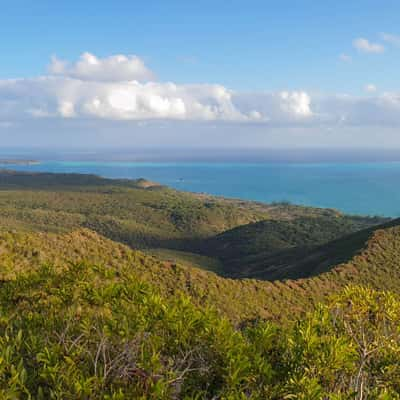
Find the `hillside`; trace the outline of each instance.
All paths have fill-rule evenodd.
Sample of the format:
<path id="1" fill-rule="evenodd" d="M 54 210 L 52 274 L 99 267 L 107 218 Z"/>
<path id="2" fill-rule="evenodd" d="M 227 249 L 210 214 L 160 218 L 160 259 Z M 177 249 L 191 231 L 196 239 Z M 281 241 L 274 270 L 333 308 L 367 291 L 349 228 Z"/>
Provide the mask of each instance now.
<path id="1" fill-rule="evenodd" d="M 236 306 L 247 299 L 247 306 L 258 312 L 262 309 L 252 296 L 258 294 L 258 299 L 269 304 L 268 311 L 286 310 L 292 321 L 299 310 L 292 307 L 302 297 L 305 304 L 310 305 L 318 297 L 312 290 L 314 286 L 232 281 L 217 277 L 210 283 L 211 274 L 158 263 L 119 244 L 115 244 L 87 230 L 62 236 L 51 234 L 10 234 L 1 237 L 1 262 L 9 267 L 3 274 L 0 290 L 0 398 L 5 399 L 151 399 L 155 400 L 188 399 L 290 399 L 351 398 L 357 393 L 372 399 L 397 399 L 399 392 L 399 348 L 400 298 L 392 293 L 351 287 L 291 325 L 284 327 L 259 320 L 236 328 L 224 317 L 228 307 L 236 318 Z M 382 255 L 398 258 L 400 232 L 392 230 L 379 232 L 371 239 L 367 250 L 372 262 L 382 260 Z M 392 269 L 383 268 L 379 273 L 398 285 L 398 264 Z M 347 276 L 362 277 L 365 271 L 356 267 L 350 265 L 341 267 Z M 215 304 L 218 314 L 206 303 L 220 299 Z M 241 314 L 245 308 L 237 308 Z M 363 355 L 367 350 L 367 362 Z"/>
<path id="2" fill-rule="evenodd" d="M 400 399 L 400 334 L 400 219 L 375 226 L 382 219 L 344 216 L 334 211 L 283 205 L 266 205 L 178 192 L 143 181 L 115 182 L 89 176 L 23 175 L 15 181 L 13 174 L 6 173 L 0 188 L 0 399 L 163 400 L 214 399 L 222 400 L 353 399 L 355 395 L 376 400 Z M 232 276 L 241 274 L 270 280 L 224 278 L 206 268 L 225 275 L 228 264 Z M 206 249 L 208 256 L 190 253 L 186 249 Z"/>
<path id="3" fill-rule="evenodd" d="M 158 256 L 167 261 L 177 262 L 191 266 L 200 266 L 231 277 L 247 276 L 247 269 L 257 270 L 260 262 L 252 262 L 251 257 L 264 258 L 272 253 L 298 245 L 308 246 L 321 244 L 343 235 L 383 222 L 384 218 L 355 217 L 344 215 L 334 210 L 297 206 L 283 203 L 269 204 L 222 198 L 206 195 L 181 192 L 142 179 L 132 180 L 107 179 L 92 175 L 77 174 L 25 173 L 3 170 L 0 174 L 0 231 L 14 230 L 28 232 L 43 232 L 66 233 L 78 229 L 87 228 L 109 238 Z M 269 276 L 254 275 L 269 280 Z"/>
<path id="4" fill-rule="evenodd" d="M 297 265 L 302 258 L 319 251 L 318 246 L 361 230 L 369 225 L 375 225 L 383 220 L 379 218 L 367 218 L 355 216 L 334 215 L 328 215 L 324 217 L 316 216 L 311 218 L 302 216 L 288 220 L 266 220 L 240 226 L 224 232 L 213 237 L 205 239 L 195 250 L 205 255 L 214 257 L 220 260 L 222 265 L 219 270 L 223 275 L 238 278 L 252 277 L 268 280 L 307 277 L 307 269 L 302 269 Z M 332 265 L 340 261 L 335 259 Z"/>
<path id="5" fill-rule="evenodd" d="M 369 227 L 384 219 L 346 216 L 335 211 L 295 206 L 285 204 L 269 205 L 181 192 L 142 181 L 111 180 L 89 175 L 53 174 L 30 174 L 6 172 L 0 174 L 0 222 L 2 273 L 5 277 L 45 263 L 54 265 L 84 261 L 97 264 L 132 265 L 145 280 L 159 287 L 165 293 L 184 291 L 200 304 L 210 303 L 235 322 L 261 317 L 279 319 L 304 311 L 333 291 L 340 290 L 349 282 L 372 284 L 376 287 L 396 289 L 395 284 L 390 286 L 383 277 L 379 280 L 359 263 L 357 254 L 370 253 L 370 241 L 374 242 L 377 232 L 384 232 L 383 237 L 396 236 L 398 221 L 389 222 L 383 231 Z M 265 282 L 253 280 L 224 279 L 206 270 L 233 277 L 245 277 L 284 281 Z M 186 251 L 206 244 L 206 258 Z M 115 242 L 115 240 L 144 250 L 147 255 Z M 309 277 L 315 276 L 311 279 L 288 280 Z M 348 262 L 345 267 L 336 266 Z"/>
<path id="6" fill-rule="evenodd" d="M 319 247 L 317 251 L 298 261 L 297 268 L 308 269 L 308 274 L 316 276 L 310 278 L 270 282 L 249 279 L 239 280 L 223 278 L 211 272 L 163 261 L 109 240 L 91 231 L 85 229 L 65 234 L 39 233 L 5 233 L 0 235 L 0 260 L 3 267 L 1 280 L 14 279 L 19 274 L 35 270 L 45 263 L 61 269 L 66 265 L 83 262 L 91 264 L 109 266 L 113 268 L 126 267 L 132 268 L 142 280 L 158 287 L 161 292 L 167 295 L 182 292 L 190 296 L 196 304 L 213 306 L 235 323 L 260 318 L 279 320 L 286 320 L 307 310 L 327 296 L 341 290 L 349 283 L 367 285 L 379 289 L 388 289 L 400 293 L 400 225 L 394 221 L 391 226 L 376 230 L 366 230 Z"/>
<path id="7" fill-rule="evenodd" d="M 69 265 L 82 263 L 103 266 L 113 269 L 130 269 L 141 281 L 150 283 L 164 294 L 170 296 L 180 292 L 188 294 L 197 305 L 212 305 L 218 309 L 221 314 L 226 316 L 235 322 L 239 322 L 259 317 L 267 318 L 273 316 L 268 308 L 268 298 L 265 291 L 270 289 L 270 284 L 256 281 L 245 281 L 226 279 L 220 277 L 214 273 L 195 268 L 160 261 L 139 251 L 133 250 L 126 246 L 107 239 L 87 229 L 83 229 L 65 234 L 41 233 L 8 233 L 0 234 L 0 261 L 2 268 L 0 278 L 3 281 L 15 280 L 20 275 L 29 274 L 40 269 L 44 265 L 50 265 L 57 270 L 61 271 Z"/>
<path id="8" fill-rule="evenodd" d="M 0 174 L 0 208 L 1 228 L 31 231 L 67 232 L 79 228 L 89 228 L 112 239 L 120 241 L 135 247 L 180 247 L 182 243 L 215 234 L 239 225 L 263 219 L 268 217 L 268 212 L 250 204 L 246 207 L 216 198 L 205 200 L 193 194 L 180 192 L 143 180 L 112 180 L 91 175 L 71 174 L 33 174 L 4 171 Z"/>
<path id="9" fill-rule="evenodd" d="M 399 392 L 399 346 L 400 300 L 398 296 L 400 285 L 400 225 L 394 221 L 391 226 L 361 232 L 324 246 L 326 256 L 330 256 L 345 243 L 348 261 L 312 278 L 274 282 L 226 279 L 206 271 L 163 262 L 85 229 L 65 234 L 8 232 L 0 234 L 1 285 L 0 290 L 0 397 L 6 399 L 45 399 L 50 398 L 97 399 L 236 399 L 243 398 L 280 400 L 284 398 L 318 399 L 323 398 L 351 398 L 355 393 L 368 393 L 371 399 L 396 399 Z M 362 385 L 353 379 L 362 370 Z M 370 351 L 366 363 L 362 355 L 366 348 Z M 364 287 L 348 287 L 349 283 Z"/>

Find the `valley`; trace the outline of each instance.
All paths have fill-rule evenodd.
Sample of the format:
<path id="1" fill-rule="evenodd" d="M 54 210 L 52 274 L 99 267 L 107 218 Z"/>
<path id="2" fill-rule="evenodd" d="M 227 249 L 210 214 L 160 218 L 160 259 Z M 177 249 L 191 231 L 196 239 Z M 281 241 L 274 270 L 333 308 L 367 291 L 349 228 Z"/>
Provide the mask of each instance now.
<path id="1" fill-rule="evenodd" d="M 5 171 L 0 174 L 0 309 L 0 354 L 6 361 L 0 363 L 0 392 L 3 398 L 48 398 L 195 399 L 252 399 L 315 398 L 334 395 L 345 396 L 355 388 L 354 378 L 360 365 L 359 340 L 352 329 L 367 329 L 372 346 L 377 346 L 369 363 L 362 367 L 373 396 L 396 395 L 399 382 L 396 327 L 400 320 L 400 220 L 375 217 L 348 216 L 333 210 L 282 204 L 263 204 L 181 192 L 144 180 L 111 180 L 89 175 L 28 174 Z"/>

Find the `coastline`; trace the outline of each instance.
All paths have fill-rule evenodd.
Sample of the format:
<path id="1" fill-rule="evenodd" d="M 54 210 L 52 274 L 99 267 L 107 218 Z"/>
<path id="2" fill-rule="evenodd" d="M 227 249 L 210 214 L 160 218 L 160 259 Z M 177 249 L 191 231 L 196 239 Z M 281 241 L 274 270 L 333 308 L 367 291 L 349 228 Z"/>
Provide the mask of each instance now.
<path id="1" fill-rule="evenodd" d="M 42 163 L 38 160 L 30 159 L 25 160 L 17 159 L 0 159 L 0 165 L 2 166 L 6 165 L 8 166 L 12 165 L 21 166 L 30 166 L 39 165 Z"/>
<path id="2" fill-rule="evenodd" d="M 51 161 L 28 159 L 7 159 L 1 160 L 8 162 L 2 166 L 9 169 L 34 173 L 46 172 L 53 173 L 76 173 L 91 174 L 114 179 L 136 179 L 140 177 L 182 191 L 190 192 L 205 196 L 218 196 L 223 198 L 264 203 L 287 203 L 305 206 L 335 209 L 347 214 L 393 217 L 400 217 L 400 187 L 396 184 L 400 179 L 400 163 L 358 163 L 354 164 L 342 163 L 330 164 L 324 163 L 316 164 L 270 163 L 257 164 L 229 163 L 154 163 L 125 162 Z M 11 161 L 18 161 L 13 165 Z"/>

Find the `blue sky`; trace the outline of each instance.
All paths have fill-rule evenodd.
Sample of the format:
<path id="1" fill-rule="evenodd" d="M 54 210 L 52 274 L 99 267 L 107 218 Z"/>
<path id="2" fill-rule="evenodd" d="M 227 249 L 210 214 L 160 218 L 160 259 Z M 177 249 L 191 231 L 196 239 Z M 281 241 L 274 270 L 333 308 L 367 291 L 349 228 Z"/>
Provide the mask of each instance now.
<path id="1" fill-rule="evenodd" d="M 317 91 L 360 93 L 364 85 L 371 82 L 387 90 L 397 89 L 400 49 L 392 49 L 381 56 L 357 54 L 351 43 L 354 38 L 365 37 L 378 42 L 380 32 L 400 33 L 399 21 L 400 5 L 398 1 L 269 1 L 128 1 L 67 1 L 3 1 L 0 19 L 1 50 L 0 77 L 4 78 L 37 75 L 42 74 L 51 54 L 56 54 L 65 59 L 75 59 L 86 50 L 100 56 L 119 53 L 140 55 L 156 73 L 159 79 L 182 83 L 193 82 L 219 83 L 238 90 L 260 90 L 303 89 Z M 354 56 L 352 63 L 342 63 L 338 57 L 342 53 Z"/>
<path id="2" fill-rule="evenodd" d="M 176 85 L 218 85 L 235 94 L 231 104 L 221 100 L 214 88 L 196 87 L 195 91 L 186 88 L 181 97 L 173 96 L 165 87 L 157 88 L 157 106 L 168 107 L 168 101 L 176 111 L 185 106 L 178 119 L 197 120 L 200 114 L 192 110 L 196 102 L 207 108 L 218 106 L 218 117 L 202 114 L 200 119 L 263 120 L 265 125 L 247 125 L 247 132 L 253 132 L 258 144 L 261 131 L 266 133 L 264 144 L 274 143 L 290 145 L 311 128 L 329 132 L 345 121 L 351 121 L 341 131 L 358 131 L 373 132 L 382 123 L 387 131 L 390 144 L 397 143 L 395 132 L 400 123 L 396 118 L 399 87 L 398 73 L 400 65 L 400 3 L 396 1 L 252 1 L 84 1 L 14 1 L 2 1 L 0 20 L 1 50 L 0 82 L 14 78 L 26 79 L 25 87 L 7 87 L 0 97 L 10 109 L 10 98 L 24 112 L 20 115 L 14 109 L 8 114 L 0 115 L 0 126 L 9 133 L 15 124 L 22 138 L 27 114 L 42 118 L 48 116 L 48 132 L 60 124 L 71 124 L 61 118 L 88 118 L 88 106 L 95 101 L 107 102 L 115 93 L 115 87 L 85 86 L 82 90 L 94 90 L 92 98 L 83 100 L 82 94 L 71 96 L 65 82 L 72 79 L 82 80 L 75 66 L 86 51 L 102 62 L 114 55 L 135 55 L 152 74 L 152 81 L 161 83 L 172 82 Z M 124 102 L 123 115 L 101 110 L 95 116 L 108 119 L 103 124 L 98 120 L 97 129 L 103 132 L 110 119 L 131 119 L 136 122 L 128 130 L 133 132 L 134 141 L 140 134 L 140 126 L 147 125 L 153 116 L 150 112 L 141 117 L 131 112 L 128 116 Z M 55 56 L 71 68 L 56 73 L 58 82 L 45 87 L 37 80 L 49 75 L 50 57 Z M 23 99 L 14 100 L 20 93 L 27 93 L 34 98 L 31 105 Z M 44 142 L 52 133 L 45 133 L 42 119 L 39 123 Z M 164 112 L 157 114 L 157 122 L 165 115 L 169 121 L 171 114 Z M 313 119 L 312 125 L 304 127 L 304 118 Z M 171 129 L 186 130 L 177 121 Z M 230 126 L 229 130 L 243 131 L 243 126 Z M 165 126 L 156 128 L 153 123 L 152 129 L 165 133 Z M 291 136 L 292 129 L 298 129 L 300 136 Z M 117 104 L 121 105 L 121 91 L 119 86 Z M 332 142 L 321 137 L 317 140 L 323 144 Z M 123 100 L 129 101 L 127 92 L 124 88 Z M 347 137 L 339 135 L 338 145 Z M 289 138 L 282 142 L 282 131 Z M 116 82 L 115 76 L 110 76 L 110 82 Z M 107 91 L 104 99 L 98 94 Z M 377 116 L 371 122 L 370 113 Z M 86 113 L 77 111 L 82 106 Z M 351 96 L 343 101 L 342 95 Z M 358 136 L 350 141 L 359 141 Z M 55 118 L 58 111 L 60 120 Z"/>

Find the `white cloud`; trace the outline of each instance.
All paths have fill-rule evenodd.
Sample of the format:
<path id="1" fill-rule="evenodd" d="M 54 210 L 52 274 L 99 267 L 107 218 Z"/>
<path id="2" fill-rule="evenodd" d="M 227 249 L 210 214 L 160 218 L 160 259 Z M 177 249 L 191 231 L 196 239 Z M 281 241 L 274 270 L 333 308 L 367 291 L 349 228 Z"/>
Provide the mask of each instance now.
<path id="1" fill-rule="evenodd" d="M 27 119 L 78 119 L 140 121 L 161 120 L 255 122 L 275 126 L 317 126 L 321 124 L 339 125 L 353 125 L 400 124 L 400 95 L 393 93 L 376 94 L 371 86 L 366 87 L 372 95 L 366 98 L 341 95 L 314 96 L 304 91 L 296 91 L 240 93 L 231 91 L 220 85 L 195 84 L 189 85 L 178 85 L 171 83 L 147 82 L 101 82 L 85 81 L 64 77 L 47 76 L 29 79 L 6 80 L 0 81 L 0 121 L 17 121 Z"/>
<path id="2" fill-rule="evenodd" d="M 400 94 L 387 92 L 379 95 L 365 97 L 341 96 L 329 96 L 318 99 L 316 108 L 319 115 L 319 121 L 331 124 L 337 124 L 351 126 L 400 126 Z"/>
<path id="3" fill-rule="evenodd" d="M 81 68 L 76 67 L 79 62 L 72 64 L 53 60 L 52 75 L 26 79 L 0 80 L 0 124 L 18 123 L 25 120 L 43 121 L 47 120 L 70 121 L 100 121 L 108 126 L 115 120 L 144 122 L 153 120 L 198 121 L 226 121 L 234 123 L 255 123 L 260 126 L 284 126 L 308 128 L 346 126 L 370 126 L 381 125 L 400 126 L 400 95 L 393 93 L 377 94 L 375 85 L 369 84 L 364 88 L 372 95 L 359 97 L 330 95 L 321 96 L 313 95 L 303 90 L 289 91 L 241 93 L 216 84 L 190 84 L 184 85 L 166 82 L 127 80 L 126 67 L 122 64 L 120 73 L 117 67 L 105 67 L 97 72 L 102 79 L 85 78 Z M 95 57 L 99 65 L 106 65 L 112 57 L 102 59 Z"/>
<path id="4" fill-rule="evenodd" d="M 400 47 L 400 36 L 398 35 L 391 34 L 387 33 L 381 33 L 381 37 L 384 41 L 393 45 L 398 46 Z"/>
<path id="5" fill-rule="evenodd" d="M 140 77 L 148 79 L 154 76 L 137 56 L 113 56 L 102 59 L 85 52 L 76 63 L 69 63 L 53 57 L 49 70 L 52 75 L 28 79 L 5 80 L 0 82 L 0 117 L 6 118 L 11 114 L 24 117 L 45 118 L 93 118 L 123 120 L 139 120 L 164 119 L 209 121 L 215 120 L 228 121 L 273 121 L 277 122 L 306 119 L 312 117 L 310 99 L 307 93 L 298 91 L 273 93 L 263 96 L 263 104 L 244 104 L 240 94 L 234 92 L 221 85 L 213 84 L 196 84 L 180 85 L 169 82 L 139 81 Z"/>
<path id="6" fill-rule="evenodd" d="M 346 54 L 342 53 L 341 55 L 340 53 L 339 59 L 344 62 L 350 62 L 352 61 L 352 57 Z"/>
<path id="7" fill-rule="evenodd" d="M 233 101 L 237 108 L 248 115 L 252 116 L 253 120 L 261 120 L 270 124 L 292 124 L 296 123 L 301 124 L 307 123 L 313 121 L 314 115 L 312 110 L 311 99 L 310 95 L 304 91 L 282 91 L 280 92 L 269 92 L 237 93 L 233 95 Z"/>
<path id="8" fill-rule="evenodd" d="M 353 41 L 353 46 L 358 50 L 361 52 L 368 53 L 382 53 L 385 51 L 385 47 L 381 44 L 377 43 L 373 43 L 364 38 L 358 38 Z"/>
<path id="9" fill-rule="evenodd" d="M 233 92 L 220 85 L 178 85 L 171 83 L 162 83 L 154 82 L 140 83 L 136 81 L 126 82 L 102 82 L 86 81 L 65 77 L 48 76 L 36 78 L 0 81 L 0 119 L 10 115 L 25 117 L 96 118 L 128 120 L 167 119 L 190 120 L 215 120 L 244 121 L 256 119 L 261 119 L 259 114 L 242 112 L 233 102 Z M 283 103 L 290 103 L 294 113 L 299 112 L 296 108 L 295 100 L 286 99 Z"/>
<path id="10" fill-rule="evenodd" d="M 311 100 L 309 95 L 305 92 L 289 92 L 285 91 L 280 93 L 279 94 L 280 100 L 282 100 L 281 104 L 281 108 L 289 114 L 293 114 L 298 117 L 308 117 L 312 115 L 312 112 L 310 106 Z"/>
<path id="11" fill-rule="evenodd" d="M 76 62 L 71 64 L 66 61 L 61 60 L 54 56 L 52 57 L 51 62 L 48 68 L 49 72 L 54 75 L 60 75 L 78 79 L 94 81 L 128 81 L 133 80 L 144 81 L 155 78 L 153 73 L 148 69 L 140 58 L 134 55 L 115 55 L 101 59 L 90 53 L 86 52 L 81 55 L 80 59 Z"/>
<path id="12" fill-rule="evenodd" d="M 377 91 L 377 89 L 376 85 L 370 83 L 370 84 L 365 85 L 364 90 L 369 93 L 372 93 Z"/>

